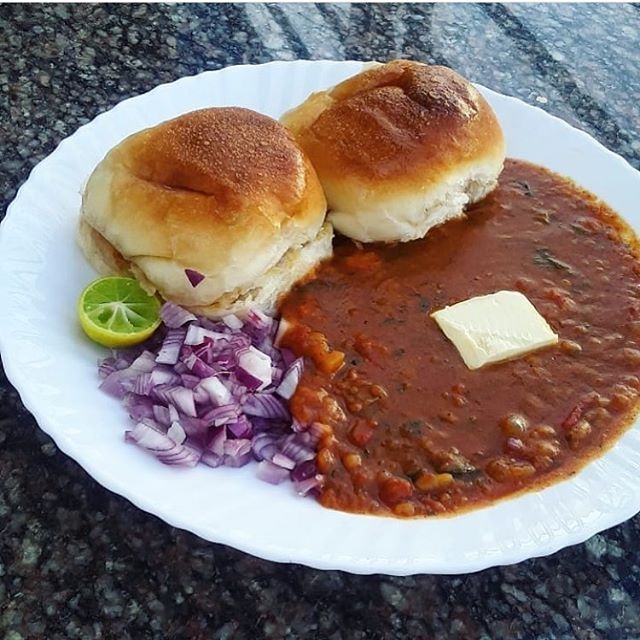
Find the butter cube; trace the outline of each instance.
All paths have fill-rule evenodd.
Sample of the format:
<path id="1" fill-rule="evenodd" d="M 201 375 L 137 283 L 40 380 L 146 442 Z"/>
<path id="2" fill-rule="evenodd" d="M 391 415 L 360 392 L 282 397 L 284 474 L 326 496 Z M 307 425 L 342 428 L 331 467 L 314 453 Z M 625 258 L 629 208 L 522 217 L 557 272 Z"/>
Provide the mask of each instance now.
<path id="1" fill-rule="evenodd" d="M 469 369 L 477 369 L 485 365 L 515 358 L 558 342 L 558 337 L 529 300 L 522 293 L 514 291 L 499 291 L 494 293 L 469 299 L 442 309 L 431 314 L 449 340 L 454 344 Z"/>

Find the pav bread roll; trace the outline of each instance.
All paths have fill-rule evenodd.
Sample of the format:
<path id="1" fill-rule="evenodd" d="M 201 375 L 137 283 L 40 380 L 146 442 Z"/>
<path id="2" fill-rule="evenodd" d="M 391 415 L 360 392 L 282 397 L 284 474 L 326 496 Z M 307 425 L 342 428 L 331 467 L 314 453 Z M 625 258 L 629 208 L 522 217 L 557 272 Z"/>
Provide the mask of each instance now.
<path id="1" fill-rule="evenodd" d="M 110 151 L 91 174 L 83 195 L 78 239 L 88 260 L 102 274 L 134 274 L 149 292 L 158 291 L 164 298 L 205 316 L 215 317 L 254 305 L 273 312 L 278 297 L 331 252 L 332 228 L 325 222 L 326 200 L 316 174 L 307 157 L 282 125 L 268 117 L 243 108 L 212 108 L 195 111 L 130 136 Z"/>
<path id="2" fill-rule="evenodd" d="M 377 64 L 329 89 L 312 95 L 304 102 L 284 115 L 280 121 L 287 126 L 314 164 L 328 200 L 329 218 L 337 231 L 360 241 L 407 241 L 424 236 L 430 228 L 452 218 L 461 216 L 466 205 L 480 200 L 495 187 L 504 162 L 505 144 L 502 130 L 491 107 L 473 85 L 449 68 L 396 59 L 386 64 Z"/>

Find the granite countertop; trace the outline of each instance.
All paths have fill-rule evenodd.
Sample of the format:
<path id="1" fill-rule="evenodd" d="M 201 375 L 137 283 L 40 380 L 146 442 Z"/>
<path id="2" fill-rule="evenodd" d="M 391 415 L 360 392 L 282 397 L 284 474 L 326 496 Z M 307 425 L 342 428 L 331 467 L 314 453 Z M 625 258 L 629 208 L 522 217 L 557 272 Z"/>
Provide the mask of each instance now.
<path id="1" fill-rule="evenodd" d="M 375 638 L 556 639 L 640 638 L 639 570 L 640 517 L 551 556 L 461 577 L 423 576 L 404 578 L 352 575 L 270 563 L 175 529 L 102 488 L 40 431 L 0 369 L 0 637 L 5 639 L 130 638 L 252 639 L 265 638 L 371 639 Z M 369 5 L 359 4 L 293 5 L 1 5 L 0 13 L 0 217 L 33 166 L 79 126 L 123 99 L 182 76 L 233 64 L 295 58 L 360 59 L 406 57 L 449 65 L 476 81 L 539 106 L 582 128 L 640 169 L 640 7 L 636 5 Z"/>

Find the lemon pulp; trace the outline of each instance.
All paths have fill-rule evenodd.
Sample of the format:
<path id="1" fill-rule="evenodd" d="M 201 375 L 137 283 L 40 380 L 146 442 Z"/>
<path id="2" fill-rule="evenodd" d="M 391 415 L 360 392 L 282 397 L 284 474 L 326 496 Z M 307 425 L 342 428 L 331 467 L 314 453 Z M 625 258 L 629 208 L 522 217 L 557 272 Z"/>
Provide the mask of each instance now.
<path id="1" fill-rule="evenodd" d="M 107 276 L 94 281 L 86 287 L 79 298 L 77 311 L 80 324 L 87 336 L 94 341 L 105 346 L 113 348 L 128 347 L 142 342 L 151 336 L 160 324 L 159 312 L 161 304 L 159 299 L 146 293 L 136 279 L 117 276 Z"/>

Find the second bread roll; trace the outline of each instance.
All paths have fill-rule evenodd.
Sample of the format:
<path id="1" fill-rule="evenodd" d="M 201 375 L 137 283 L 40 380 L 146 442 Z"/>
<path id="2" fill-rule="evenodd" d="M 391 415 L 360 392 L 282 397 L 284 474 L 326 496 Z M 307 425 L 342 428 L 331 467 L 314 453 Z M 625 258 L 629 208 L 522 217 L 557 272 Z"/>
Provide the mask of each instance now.
<path id="1" fill-rule="evenodd" d="M 383 65 L 376 65 L 326 91 L 313 94 L 306 101 L 283 116 L 282 120 L 311 159 L 326 193 L 330 212 L 329 219 L 340 233 L 361 241 L 406 241 L 423 237 L 431 227 L 462 214 L 466 205 L 479 200 L 494 188 L 504 163 L 505 147 L 503 133 L 491 107 L 473 85 L 451 69 L 404 60 L 397 60 Z"/>

